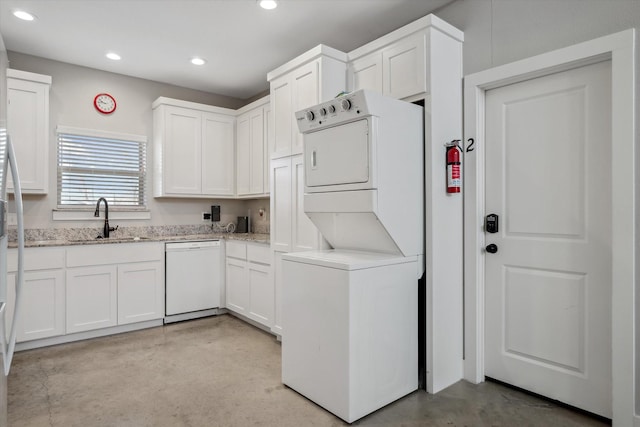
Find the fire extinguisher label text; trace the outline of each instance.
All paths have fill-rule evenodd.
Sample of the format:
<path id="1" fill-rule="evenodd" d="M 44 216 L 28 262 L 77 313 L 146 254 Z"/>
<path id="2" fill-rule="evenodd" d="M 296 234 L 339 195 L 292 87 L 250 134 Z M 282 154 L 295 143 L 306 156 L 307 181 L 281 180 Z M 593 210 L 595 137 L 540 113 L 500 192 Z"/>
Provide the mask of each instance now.
<path id="1" fill-rule="evenodd" d="M 448 187 L 457 187 L 461 186 L 460 168 L 460 164 L 450 164 L 447 169 Z"/>

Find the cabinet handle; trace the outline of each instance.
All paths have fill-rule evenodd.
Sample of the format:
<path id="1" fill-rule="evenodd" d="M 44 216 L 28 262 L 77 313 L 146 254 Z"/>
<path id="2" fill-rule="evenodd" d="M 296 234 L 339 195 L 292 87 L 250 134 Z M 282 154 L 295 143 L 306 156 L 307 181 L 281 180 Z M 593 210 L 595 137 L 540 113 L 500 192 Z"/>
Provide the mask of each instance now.
<path id="1" fill-rule="evenodd" d="M 313 150 L 311 154 L 311 163 L 312 169 L 315 169 L 317 165 L 317 155 L 316 150 Z"/>

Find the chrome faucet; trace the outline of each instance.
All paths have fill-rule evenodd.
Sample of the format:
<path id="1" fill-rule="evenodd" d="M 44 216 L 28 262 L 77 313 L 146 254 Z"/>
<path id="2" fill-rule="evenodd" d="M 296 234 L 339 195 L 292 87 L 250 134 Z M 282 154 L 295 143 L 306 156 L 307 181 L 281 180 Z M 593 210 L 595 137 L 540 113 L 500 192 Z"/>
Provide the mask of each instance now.
<path id="1" fill-rule="evenodd" d="M 95 217 L 99 217 L 99 212 L 100 202 L 103 201 L 105 206 L 105 217 L 103 233 L 103 237 L 105 238 L 109 238 L 109 235 L 110 231 L 114 231 L 118 228 L 117 226 L 114 228 L 109 226 L 108 217 L 108 204 L 106 199 L 102 197 L 100 198 L 99 198 L 96 205 L 96 209 L 94 215 Z"/>

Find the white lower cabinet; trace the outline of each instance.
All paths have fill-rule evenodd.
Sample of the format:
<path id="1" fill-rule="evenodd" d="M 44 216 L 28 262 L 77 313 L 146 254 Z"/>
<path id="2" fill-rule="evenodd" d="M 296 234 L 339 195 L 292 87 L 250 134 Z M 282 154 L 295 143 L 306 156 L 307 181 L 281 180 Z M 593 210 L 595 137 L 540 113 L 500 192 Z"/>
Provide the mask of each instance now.
<path id="1" fill-rule="evenodd" d="M 17 327 L 17 342 L 21 342 L 58 336 L 65 334 L 65 297 L 64 262 L 64 248 L 27 248 L 25 252 L 25 269 L 22 296 L 22 300 Z M 15 285 L 17 265 L 17 251 L 13 249 L 8 252 L 7 265 L 8 263 L 7 286 L 8 307 L 7 320 L 12 318 L 15 299 Z M 11 326 L 7 321 L 7 327 Z"/>
<path id="2" fill-rule="evenodd" d="M 164 317 L 164 292 L 163 265 L 161 261 L 125 264 L 118 266 L 117 299 L 119 325 L 140 322 Z"/>
<path id="3" fill-rule="evenodd" d="M 244 316 L 267 327 L 271 328 L 273 324 L 274 312 L 274 284 L 272 270 L 271 252 L 269 246 L 261 244 L 232 241 L 226 241 L 226 308 Z"/>
<path id="4" fill-rule="evenodd" d="M 274 323 L 271 331 L 280 336 L 282 336 L 282 261 L 282 255 L 287 252 L 274 250 Z"/>
<path id="5" fill-rule="evenodd" d="M 117 301 L 117 267 L 112 265 L 105 266 L 95 266 L 67 269 L 66 318 L 67 322 L 66 333 L 73 333 L 108 327 L 117 325 L 117 316 L 118 312 Z"/>
<path id="6" fill-rule="evenodd" d="M 163 318 L 164 314 L 164 244 L 160 242 L 149 243 L 115 244 L 88 246 L 72 246 L 67 249 L 66 333 L 73 333 Z"/>
<path id="7" fill-rule="evenodd" d="M 160 260 L 150 262 L 134 262 L 123 264 L 74 268 L 67 270 L 67 333 L 78 332 L 157 319 L 164 317 L 164 280 L 163 265 Z"/>
<path id="8" fill-rule="evenodd" d="M 226 262 L 226 286 L 227 290 L 226 295 L 227 298 L 226 305 L 228 309 L 240 314 L 247 315 L 249 300 L 249 289 L 247 277 L 247 265 L 246 261 L 227 257 Z"/>
<path id="9" fill-rule="evenodd" d="M 248 262 L 249 305 L 249 310 L 248 317 L 266 326 L 271 327 L 273 320 L 273 302 L 274 296 L 273 281 L 271 271 L 271 266 L 258 264 L 252 262 Z"/>
<path id="10" fill-rule="evenodd" d="M 164 242 L 145 242 L 144 243 L 89 245 L 41 248 L 26 248 L 24 262 L 25 269 L 20 310 L 17 323 L 17 343 L 58 337 L 64 342 L 64 335 L 160 319 L 164 318 Z M 9 249 L 7 257 L 7 319 L 13 318 L 16 291 L 17 249 Z M 7 320 L 7 335 L 11 325 Z M 28 345 L 38 347 L 37 343 Z"/>

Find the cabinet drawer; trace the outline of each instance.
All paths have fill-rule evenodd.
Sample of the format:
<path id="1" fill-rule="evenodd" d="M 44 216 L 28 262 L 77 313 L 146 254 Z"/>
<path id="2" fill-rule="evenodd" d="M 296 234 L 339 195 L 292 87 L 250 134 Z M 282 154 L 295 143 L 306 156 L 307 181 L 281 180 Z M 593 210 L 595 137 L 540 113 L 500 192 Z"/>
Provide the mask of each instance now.
<path id="1" fill-rule="evenodd" d="M 248 261 L 267 265 L 271 265 L 271 252 L 270 247 L 265 245 L 253 244 L 247 244 L 247 257 Z"/>
<path id="2" fill-rule="evenodd" d="M 160 261 L 164 259 L 164 244 L 160 242 L 149 242 L 147 243 L 126 243 L 104 244 L 72 246 L 67 248 L 67 258 L 66 263 L 67 267 L 73 267 L 97 265 L 111 265 L 123 263 L 154 261 Z"/>
<path id="3" fill-rule="evenodd" d="M 226 241 L 226 256 L 240 259 L 245 260 L 247 259 L 247 244 L 244 242 Z"/>
<path id="4" fill-rule="evenodd" d="M 25 271 L 29 271 L 53 269 L 60 269 L 65 267 L 65 249 L 58 247 L 56 248 L 26 248 L 24 252 L 24 267 Z M 10 249 L 7 254 L 7 271 L 12 272 L 17 271 L 18 253 L 17 249 Z"/>

